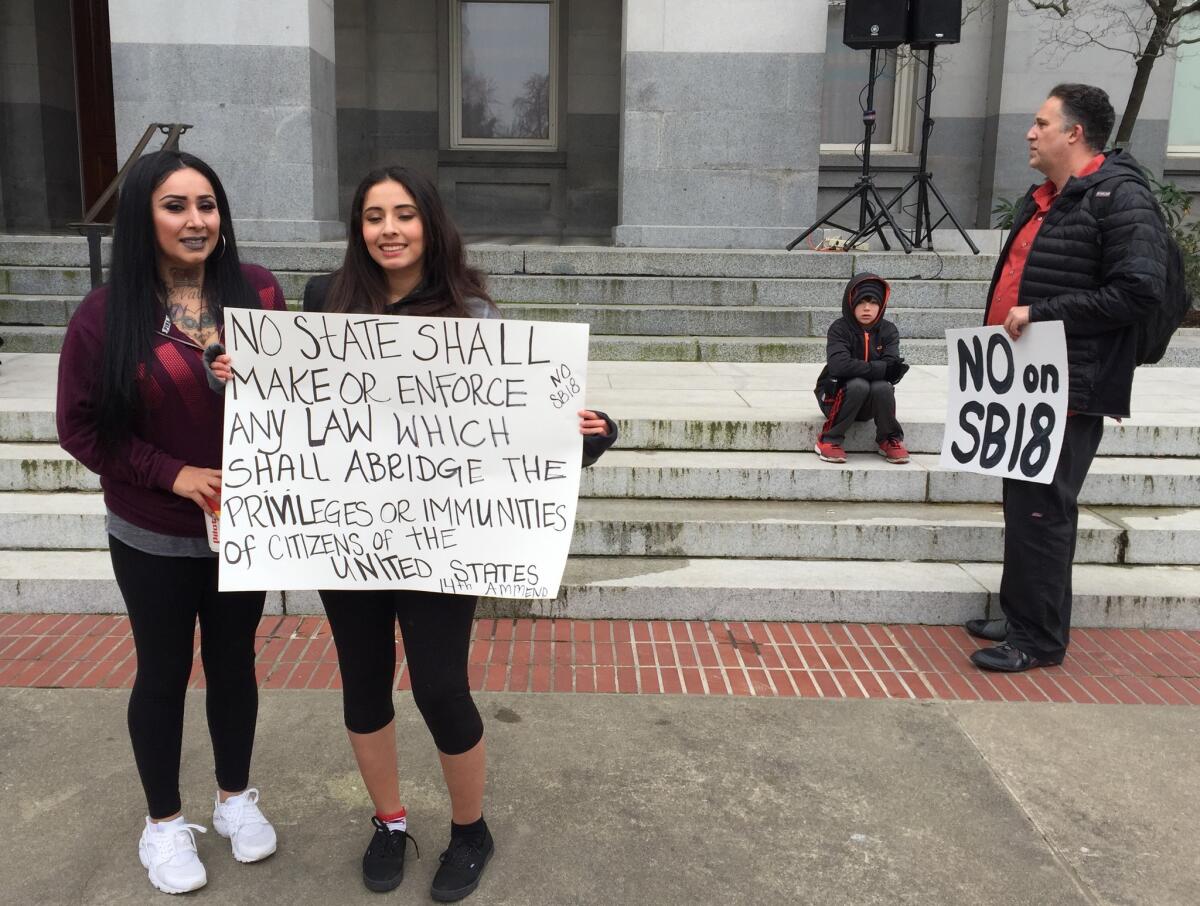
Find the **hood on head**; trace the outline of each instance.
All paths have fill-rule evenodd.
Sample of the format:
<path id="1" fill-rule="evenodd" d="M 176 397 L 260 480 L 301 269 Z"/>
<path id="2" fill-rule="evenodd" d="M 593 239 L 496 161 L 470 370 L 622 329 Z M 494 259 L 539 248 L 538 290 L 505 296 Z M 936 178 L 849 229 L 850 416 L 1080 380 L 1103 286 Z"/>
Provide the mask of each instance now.
<path id="1" fill-rule="evenodd" d="M 844 317 L 856 327 L 863 327 L 854 317 L 854 308 L 856 303 L 864 298 L 872 298 L 879 303 L 880 309 L 876 320 L 869 326 L 873 326 L 883 319 L 890 296 L 890 284 L 885 280 L 874 273 L 864 272 L 852 276 L 845 287 L 842 309 Z"/>

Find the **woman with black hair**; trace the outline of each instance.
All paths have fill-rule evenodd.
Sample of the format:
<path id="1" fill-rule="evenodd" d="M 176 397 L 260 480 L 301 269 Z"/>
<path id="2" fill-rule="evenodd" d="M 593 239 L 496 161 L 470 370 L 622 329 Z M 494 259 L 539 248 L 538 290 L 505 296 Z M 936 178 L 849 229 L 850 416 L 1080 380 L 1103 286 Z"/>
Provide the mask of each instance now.
<path id="1" fill-rule="evenodd" d="M 321 596 L 337 650 L 343 686 L 344 719 L 355 758 L 376 812 L 372 819 L 375 831 L 361 863 L 364 884 L 373 891 L 393 890 L 402 881 L 408 832 L 399 787 L 392 693 L 396 663 L 395 626 L 400 625 L 415 702 L 435 741 L 451 804 L 450 842 L 430 887 L 435 901 L 457 901 L 474 891 L 495 845 L 482 813 L 485 778 L 483 723 L 470 695 L 467 666 L 471 632 L 477 597 L 406 590 L 321 590 Z M 485 288 L 483 275 L 467 265 L 461 239 L 434 187 L 424 176 L 405 168 L 391 167 L 372 171 L 359 184 L 352 203 L 344 264 L 336 273 L 311 279 L 304 292 L 305 311 L 487 318 L 500 317 Z M 603 412 L 579 411 L 584 466 L 593 463 L 616 439 L 617 427 Z"/>
<path id="2" fill-rule="evenodd" d="M 258 807 L 259 793 L 248 784 L 257 713 L 254 640 L 265 599 L 264 592 L 218 593 L 217 558 L 208 545 L 205 516 L 218 502 L 221 486 L 223 397 L 210 388 L 204 357 L 206 348 L 221 341 L 225 308 L 285 309 L 281 288 L 269 270 L 240 263 L 227 199 L 218 177 L 206 163 L 188 153 L 164 151 L 143 156 L 130 171 L 119 194 L 109 283 L 89 293 L 68 326 L 58 369 L 57 425 L 61 446 L 102 478 L 112 567 L 129 615 L 137 659 L 137 671 L 128 707 L 128 727 L 149 810 L 139 843 L 139 856 L 155 888 L 173 894 L 204 886 L 207 873 L 197 854 L 193 831 L 205 829 L 186 822 L 181 813 L 179 781 L 185 694 L 192 666 L 195 625 L 199 619 L 208 723 L 215 759 L 217 792 L 212 822 L 220 834 L 229 838 L 237 861 L 256 862 L 276 851 L 276 833 Z"/>

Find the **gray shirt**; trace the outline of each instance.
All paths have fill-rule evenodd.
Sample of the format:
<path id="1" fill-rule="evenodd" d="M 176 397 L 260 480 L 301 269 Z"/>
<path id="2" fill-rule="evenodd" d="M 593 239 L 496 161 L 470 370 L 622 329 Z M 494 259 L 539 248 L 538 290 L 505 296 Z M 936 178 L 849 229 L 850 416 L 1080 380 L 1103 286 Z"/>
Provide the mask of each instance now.
<path id="1" fill-rule="evenodd" d="M 216 557 L 216 553 L 211 550 L 206 537 L 187 537 L 168 535 L 147 530 L 128 522 L 109 510 L 106 514 L 105 527 L 107 533 L 128 546 L 147 554 L 168 557 L 206 558 Z"/>

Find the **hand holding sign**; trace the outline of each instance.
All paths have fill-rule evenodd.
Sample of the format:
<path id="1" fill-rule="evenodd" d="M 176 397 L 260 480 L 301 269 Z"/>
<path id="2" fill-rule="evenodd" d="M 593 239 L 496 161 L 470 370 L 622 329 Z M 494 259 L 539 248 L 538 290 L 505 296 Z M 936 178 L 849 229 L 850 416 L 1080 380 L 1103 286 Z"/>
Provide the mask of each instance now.
<path id="1" fill-rule="evenodd" d="M 1068 376 L 1065 337 L 1062 322 L 1027 323 L 1014 326 L 1021 340 L 1013 340 L 1004 327 L 947 330 L 949 391 L 947 416 L 940 460 L 942 467 L 1049 484 L 1055 473 L 1065 427 Z"/>
<path id="2" fill-rule="evenodd" d="M 1006 316 L 1003 326 L 1009 337 L 1015 341 L 1021 336 L 1023 331 L 1030 323 L 1029 306 L 1014 306 Z"/>
<path id="3" fill-rule="evenodd" d="M 580 419 L 580 433 L 584 435 L 593 435 L 604 436 L 608 434 L 608 424 L 605 419 L 599 416 L 596 412 L 589 410 L 581 410 L 577 413 Z"/>
<path id="4" fill-rule="evenodd" d="M 173 493 L 193 501 L 207 513 L 212 511 L 208 501 L 211 497 L 219 497 L 221 485 L 221 471 L 211 469 L 185 465 L 176 476 L 172 488 Z"/>

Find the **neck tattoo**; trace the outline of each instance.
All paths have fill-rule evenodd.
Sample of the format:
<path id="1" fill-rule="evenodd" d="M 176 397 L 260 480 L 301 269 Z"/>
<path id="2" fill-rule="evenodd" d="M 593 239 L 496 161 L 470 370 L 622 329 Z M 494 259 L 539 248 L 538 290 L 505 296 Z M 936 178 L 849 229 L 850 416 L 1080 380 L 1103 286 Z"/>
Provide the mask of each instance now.
<path id="1" fill-rule="evenodd" d="M 191 270 L 170 269 L 165 302 L 167 320 L 201 346 L 208 346 L 217 336 L 217 325 L 203 298 L 202 285 L 203 271 L 199 268 Z"/>

